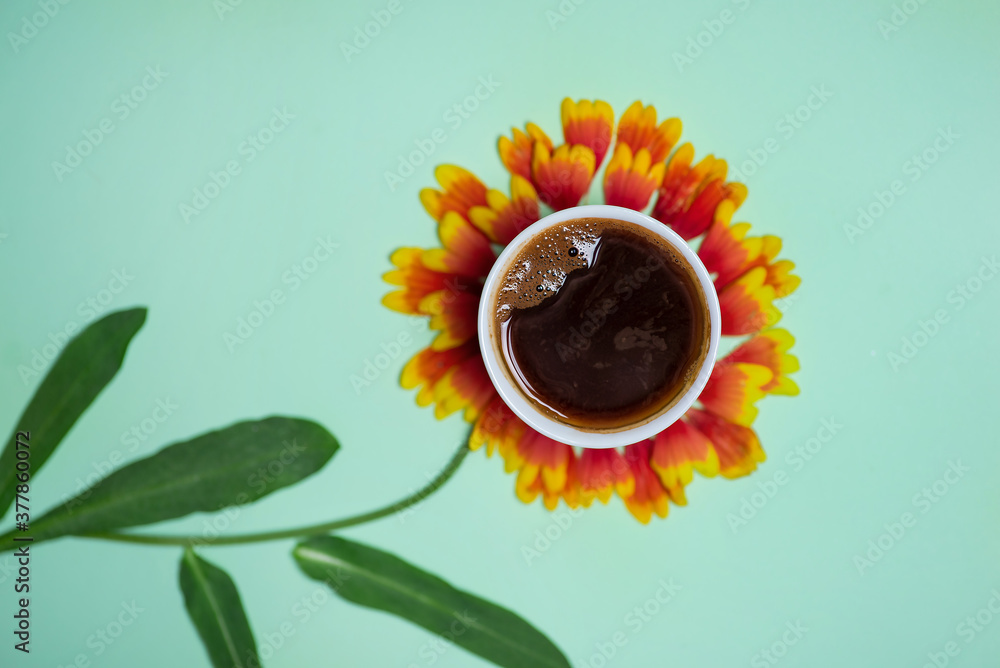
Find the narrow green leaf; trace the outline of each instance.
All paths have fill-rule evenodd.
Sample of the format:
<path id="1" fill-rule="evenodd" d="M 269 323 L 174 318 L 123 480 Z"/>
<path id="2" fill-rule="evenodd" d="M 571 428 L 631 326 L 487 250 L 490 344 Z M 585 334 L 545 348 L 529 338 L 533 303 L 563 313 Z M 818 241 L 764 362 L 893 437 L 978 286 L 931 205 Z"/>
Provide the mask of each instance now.
<path id="1" fill-rule="evenodd" d="M 34 477 L 73 425 L 116 374 L 121 366 L 128 344 L 144 323 L 147 311 L 143 307 L 111 313 L 90 325 L 82 332 L 69 341 L 48 372 L 21 416 L 0 457 L 0 518 L 6 513 L 15 497 L 15 436 L 17 432 L 30 432 L 30 475 Z"/>
<path id="2" fill-rule="evenodd" d="M 326 583 L 340 596 L 353 603 L 388 612 L 408 620 L 498 665 L 508 667 L 569 667 L 567 659 L 548 638 L 515 613 L 469 593 L 456 589 L 445 581 L 381 550 L 333 536 L 324 536 L 306 540 L 295 547 L 293 554 L 299 566 L 309 577 Z"/>
<path id="3" fill-rule="evenodd" d="M 263 420 L 243 422 L 169 446 L 149 457 L 129 464 L 32 523 L 30 534 L 36 543 L 65 535 L 108 531 L 181 517 L 196 511 L 213 512 L 228 506 L 247 504 L 275 491 L 298 482 L 319 470 L 334 454 L 339 446 L 335 438 L 320 425 L 307 420 L 283 417 L 271 417 Z"/>
<path id="4" fill-rule="evenodd" d="M 261 664 L 257 654 L 256 644 L 237 589 L 233 581 L 225 571 L 197 556 L 189 547 L 183 554 L 179 574 L 179 582 L 188 613 L 199 634 L 215 668 L 259 668 Z"/>

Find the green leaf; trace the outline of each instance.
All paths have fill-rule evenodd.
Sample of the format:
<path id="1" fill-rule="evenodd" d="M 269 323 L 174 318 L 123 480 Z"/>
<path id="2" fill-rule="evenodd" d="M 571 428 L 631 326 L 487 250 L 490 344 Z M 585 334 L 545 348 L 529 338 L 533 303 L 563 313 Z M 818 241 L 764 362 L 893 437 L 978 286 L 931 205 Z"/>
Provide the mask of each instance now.
<path id="1" fill-rule="evenodd" d="M 148 524 L 184 516 L 196 511 L 213 512 L 225 507 L 249 503 L 275 491 L 298 482 L 321 469 L 340 447 L 335 438 L 320 425 L 307 420 L 283 417 L 271 417 L 263 420 L 243 422 L 172 445 L 149 457 L 129 464 L 32 523 L 30 534 L 36 543 L 65 535 L 101 532 Z"/>
<path id="2" fill-rule="evenodd" d="M 569 667 L 568 661 L 556 646 L 544 635 L 511 611 L 471 594 L 455 588 L 445 581 L 381 550 L 333 536 L 323 536 L 307 540 L 296 546 L 293 553 L 298 565 L 309 577 L 326 583 L 340 596 L 353 603 L 388 612 L 408 620 L 498 665 L 522 668 L 532 666 Z"/>
<path id="3" fill-rule="evenodd" d="M 233 581 L 225 571 L 197 556 L 189 547 L 184 553 L 180 565 L 179 582 L 188 613 L 199 634 L 215 668 L 259 668 L 261 664 L 257 654 L 256 644 L 237 589 Z"/>
<path id="4" fill-rule="evenodd" d="M 48 372 L 21 416 L 0 458 L 0 518 L 6 513 L 14 498 L 17 481 L 15 477 L 15 435 L 19 432 L 30 432 L 30 474 L 33 478 L 74 424 L 115 375 L 121 366 L 128 344 L 144 323 L 147 311 L 143 307 L 112 313 L 93 323 L 67 344 Z"/>

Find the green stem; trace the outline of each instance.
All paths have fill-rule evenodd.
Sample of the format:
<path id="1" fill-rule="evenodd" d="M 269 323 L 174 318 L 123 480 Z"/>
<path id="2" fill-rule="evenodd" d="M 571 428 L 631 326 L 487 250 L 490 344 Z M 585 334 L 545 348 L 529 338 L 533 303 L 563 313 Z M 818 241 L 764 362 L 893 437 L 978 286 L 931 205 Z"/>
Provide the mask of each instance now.
<path id="1" fill-rule="evenodd" d="M 450 479 L 469 452 L 468 446 L 463 443 L 442 471 L 423 488 L 393 504 L 366 513 L 315 525 L 267 532 L 208 538 L 193 536 L 172 536 L 122 533 L 116 532 L 99 532 L 79 534 L 84 537 L 114 541 L 155 545 L 174 545 L 187 547 L 197 545 L 233 545 L 296 538 L 328 533 L 335 530 L 368 522 L 392 515 L 418 503 L 441 487 Z"/>

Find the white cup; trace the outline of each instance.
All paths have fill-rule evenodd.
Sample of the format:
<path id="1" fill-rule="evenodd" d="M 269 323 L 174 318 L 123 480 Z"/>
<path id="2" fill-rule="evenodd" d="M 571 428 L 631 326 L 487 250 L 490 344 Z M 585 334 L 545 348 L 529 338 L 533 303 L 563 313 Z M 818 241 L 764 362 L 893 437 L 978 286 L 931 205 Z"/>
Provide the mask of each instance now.
<path id="1" fill-rule="evenodd" d="M 588 448 L 608 448 L 624 446 L 652 437 L 680 418 L 693 404 L 706 385 L 714 367 L 721 330 L 721 318 L 718 298 L 712 279 L 698 256 L 683 239 L 666 225 L 635 210 L 609 205 L 587 205 L 561 210 L 545 217 L 529 226 L 513 239 L 498 257 L 485 282 L 478 311 L 478 331 L 480 346 L 487 371 L 501 398 L 517 416 L 535 430 L 553 439 L 570 445 Z M 601 218 L 624 221 L 640 226 L 660 237 L 685 258 L 694 270 L 703 290 L 708 309 L 710 332 L 709 346 L 694 381 L 683 395 L 675 399 L 666 411 L 617 430 L 589 431 L 556 420 L 534 405 L 508 376 L 502 350 L 494 332 L 499 284 L 511 260 L 530 242 L 550 228 L 580 218 Z"/>

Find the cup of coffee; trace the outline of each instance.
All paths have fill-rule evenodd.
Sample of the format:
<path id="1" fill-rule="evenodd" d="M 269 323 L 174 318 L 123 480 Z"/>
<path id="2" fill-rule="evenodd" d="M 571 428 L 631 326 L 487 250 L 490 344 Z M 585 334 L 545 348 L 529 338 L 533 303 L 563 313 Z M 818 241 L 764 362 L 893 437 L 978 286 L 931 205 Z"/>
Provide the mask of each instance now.
<path id="1" fill-rule="evenodd" d="M 500 254 L 485 282 L 478 312 L 478 336 L 487 371 L 501 398 L 524 422 L 542 434 L 571 445 L 592 448 L 611 448 L 638 442 L 658 433 L 684 415 L 705 387 L 715 362 L 721 327 L 719 303 L 712 279 L 695 252 L 668 226 L 634 210 L 608 205 L 573 206 L 552 214 L 527 227 Z"/>

